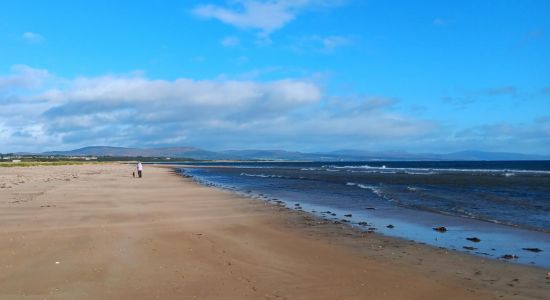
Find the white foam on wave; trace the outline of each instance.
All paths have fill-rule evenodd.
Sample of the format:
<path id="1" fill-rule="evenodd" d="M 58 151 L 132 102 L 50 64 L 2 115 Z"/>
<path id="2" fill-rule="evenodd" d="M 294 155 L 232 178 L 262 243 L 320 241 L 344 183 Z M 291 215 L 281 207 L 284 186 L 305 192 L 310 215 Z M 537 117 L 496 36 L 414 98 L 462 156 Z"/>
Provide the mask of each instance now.
<path id="1" fill-rule="evenodd" d="M 502 175 L 507 177 L 514 176 L 518 174 L 545 175 L 550 175 L 550 171 L 542 170 L 509 169 L 472 169 L 450 168 L 409 168 L 380 166 L 361 165 L 355 166 L 347 166 L 325 165 L 323 168 L 327 171 L 346 170 L 355 173 L 380 173 L 387 174 L 404 173 L 412 175 L 432 175 L 444 173 L 467 173 L 490 174 L 495 174 Z"/>
<path id="2" fill-rule="evenodd" d="M 364 189 L 374 190 L 375 188 L 372 186 L 361 184 L 357 184 L 358 187 Z"/>
<path id="3" fill-rule="evenodd" d="M 358 188 L 367 189 L 371 191 L 379 196 L 383 196 L 381 190 L 378 188 L 374 186 L 368 185 L 359 184 L 356 186 L 360 187 Z"/>
<path id="4" fill-rule="evenodd" d="M 382 192 L 378 187 L 371 185 L 360 184 L 352 182 L 347 182 L 346 185 L 351 186 L 357 186 L 358 188 L 370 190 L 372 192 L 381 197 L 385 197 L 384 196 Z"/>
<path id="5" fill-rule="evenodd" d="M 283 178 L 283 176 L 277 175 L 259 174 L 254 174 L 244 173 L 239 174 L 242 176 L 254 177 L 269 178 Z"/>
<path id="6" fill-rule="evenodd" d="M 375 168 L 379 168 L 377 167 L 372 167 L 368 165 L 350 166 L 345 166 L 327 165 L 323 165 L 322 168 L 341 169 L 360 169 Z"/>
<path id="7" fill-rule="evenodd" d="M 419 172 L 407 171 L 404 173 L 412 175 L 433 175 L 438 173 L 435 172 Z"/>
<path id="8" fill-rule="evenodd" d="M 368 190 L 384 200 L 391 202 L 398 202 L 394 198 L 390 196 L 383 192 L 382 188 L 378 186 L 362 184 L 351 182 L 347 182 L 346 185 L 351 186 L 356 186 L 359 188 Z"/>

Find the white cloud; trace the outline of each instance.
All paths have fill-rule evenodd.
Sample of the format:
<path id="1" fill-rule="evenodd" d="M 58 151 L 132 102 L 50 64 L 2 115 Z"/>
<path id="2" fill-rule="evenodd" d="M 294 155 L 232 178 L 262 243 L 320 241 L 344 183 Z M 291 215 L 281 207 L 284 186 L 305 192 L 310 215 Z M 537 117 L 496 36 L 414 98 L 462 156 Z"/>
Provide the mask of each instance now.
<path id="1" fill-rule="evenodd" d="M 51 89 L 35 97 L 57 103 L 67 101 L 74 102 L 78 101 L 85 102 L 89 101 L 115 103 L 147 103 L 154 102 L 155 104 L 164 103 L 171 105 L 179 104 L 190 105 L 198 105 L 211 107 L 222 106 L 233 106 L 253 104 L 275 107 L 312 102 L 319 100 L 321 96 L 321 90 L 315 85 L 307 82 L 289 79 L 263 83 L 258 83 L 250 81 L 214 81 L 206 80 L 200 81 L 184 78 L 177 79 L 173 81 L 157 80 L 151 80 L 141 77 L 128 77 L 107 76 L 91 78 L 78 78 L 73 80 L 71 86 L 65 89 Z"/>
<path id="2" fill-rule="evenodd" d="M 337 0 L 269 0 L 262 1 L 256 0 L 240 0 L 238 1 L 233 1 L 234 5 L 229 8 L 217 5 L 201 5 L 194 8 L 192 13 L 200 17 L 208 19 L 216 19 L 227 24 L 238 28 L 259 30 L 262 36 L 267 36 L 271 33 L 283 27 L 295 19 L 298 14 L 308 7 L 323 6 L 330 6 L 338 4 L 342 2 Z"/>
<path id="3" fill-rule="evenodd" d="M 401 140 L 421 136 L 431 131 L 432 123 L 392 112 L 395 100 L 384 98 L 328 98 L 318 84 L 302 79 L 286 79 L 271 81 L 233 80 L 196 80 L 185 78 L 170 80 L 153 80 L 138 74 L 115 75 L 95 77 L 61 78 L 39 87 L 20 83 L 33 81 L 37 74 L 50 74 L 44 70 L 37 70 L 27 67 L 16 67 L 11 75 L 0 76 L 0 82 L 9 82 L 5 79 L 20 76 L 19 81 L 10 81 L 0 92 L 0 101 L 4 104 L 0 116 L 0 152 L 13 151 L 31 151 L 78 147 L 87 145 L 102 144 L 128 146 L 144 146 L 181 143 L 208 148 L 224 148 L 241 143 L 241 147 L 250 147 L 289 144 L 300 145 L 307 144 L 330 147 L 353 143 L 357 145 L 375 141 L 381 143 L 394 139 Z M 21 91 L 24 86 L 31 87 Z"/>
<path id="4" fill-rule="evenodd" d="M 240 39 L 234 36 L 227 36 L 220 41 L 221 45 L 225 47 L 233 47 L 239 45 L 240 41 Z"/>
<path id="5" fill-rule="evenodd" d="M 34 44 L 42 43 L 44 41 L 44 37 L 41 35 L 37 33 L 31 32 L 26 32 L 22 34 L 22 37 L 26 42 Z"/>
<path id="6" fill-rule="evenodd" d="M 11 67 L 11 74 L 6 76 L 0 76 L 0 92 L 4 89 L 25 88 L 34 88 L 39 86 L 47 79 L 53 77 L 47 70 L 41 69 L 32 68 L 28 66 L 24 65 L 15 65 Z"/>

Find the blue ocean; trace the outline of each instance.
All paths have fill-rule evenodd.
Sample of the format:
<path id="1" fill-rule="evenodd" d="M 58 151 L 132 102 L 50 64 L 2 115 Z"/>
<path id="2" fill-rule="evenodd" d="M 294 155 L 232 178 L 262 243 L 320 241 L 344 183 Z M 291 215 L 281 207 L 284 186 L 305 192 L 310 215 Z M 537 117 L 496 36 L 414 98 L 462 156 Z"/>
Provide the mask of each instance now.
<path id="1" fill-rule="evenodd" d="M 510 261 L 546 267 L 550 267 L 550 161 L 516 161 L 496 162 L 439 161 L 435 162 L 262 162 L 202 163 L 182 166 L 181 170 L 203 184 L 212 185 L 264 200 L 283 203 L 292 209 L 303 210 L 321 217 L 364 229 L 432 245 Z M 432 230 L 438 227 L 446 227 L 444 232 Z"/>

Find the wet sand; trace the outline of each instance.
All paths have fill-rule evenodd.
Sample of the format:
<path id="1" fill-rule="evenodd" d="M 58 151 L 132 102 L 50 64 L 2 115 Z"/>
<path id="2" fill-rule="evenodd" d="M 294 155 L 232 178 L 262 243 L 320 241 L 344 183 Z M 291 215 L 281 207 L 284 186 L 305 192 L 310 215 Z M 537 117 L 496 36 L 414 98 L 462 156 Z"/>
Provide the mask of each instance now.
<path id="1" fill-rule="evenodd" d="M 132 165 L 106 165 L 63 166 L 16 168 L 0 168 L 0 299 L 429 299 L 546 299 L 550 293 L 550 280 L 546 270 L 496 261 L 435 248 L 407 241 L 357 231 L 342 224 L 335 224 L 275 205 L 240 197 L 225 191 L 204 187 L 173 173 L 170 168 L 145 166 L 143 179 L 132 178 Z"/>

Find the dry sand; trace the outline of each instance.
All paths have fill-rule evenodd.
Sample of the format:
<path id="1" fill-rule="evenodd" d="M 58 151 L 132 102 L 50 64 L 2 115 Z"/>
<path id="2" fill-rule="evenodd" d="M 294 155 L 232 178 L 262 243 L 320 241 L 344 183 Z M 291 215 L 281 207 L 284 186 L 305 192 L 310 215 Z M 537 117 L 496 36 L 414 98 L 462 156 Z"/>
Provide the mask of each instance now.
<path id="1" fill-rule="evenodd" d="M 304 214 L 252 199 L 242 198 L 227 192 L 201 186 L 173 173 L 171 169 L 145 166 L 143 179 L 132 179 L 132 165 L 100 165 L 14 168 L 0 168 L 0 299 L 504 299 L 550 299 L 550 283 L 545 270 L 485 259 L 373 234 L 362 233 L 345 226 L 327 223 Z"/>

